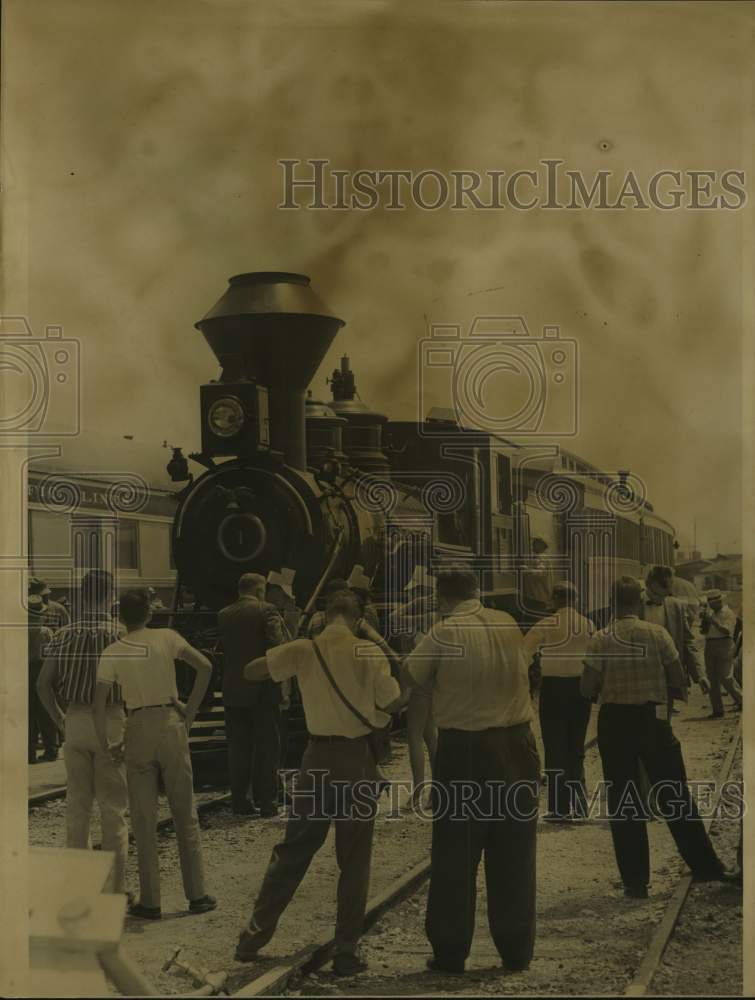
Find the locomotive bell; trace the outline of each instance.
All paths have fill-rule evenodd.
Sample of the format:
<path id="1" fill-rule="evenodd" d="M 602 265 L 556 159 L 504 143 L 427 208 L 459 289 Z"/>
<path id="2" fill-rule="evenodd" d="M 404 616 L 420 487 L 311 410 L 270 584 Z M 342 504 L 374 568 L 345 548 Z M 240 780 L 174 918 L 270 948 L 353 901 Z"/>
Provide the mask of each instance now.
<path id="1" fill-rule="evenodd" d="M 233 276 L 225 293 L 196 326 L 203 334 L 222 367 L 221 381 L 202 388 L 203 451 L 207 454 L 236 454 L 264 446 L 264 438 L 260 441 L 261 423 L 267 415 L 260 393 L 263 387 L 267 389 L 269 410 L 269 443 L 272 448 L 283 453 L 288 464 L 302 470 L 306 469 L 305 408 L 305 391 L 344 320 L 334 317 L 311 288 L 309 276 L 288 272 L 253 272 Z"/>
<path id="2" fill-rule="evenodd" d="M 339 417 L 348 421 L 342 432 L 343 449 L 353 466 L 366 472 L 381 475 L 387 475 L 391 472 L 389 462 L 382 448 L 382 429 L 388 418 L 384 415 L 370 409 L 358 397 L 354 374 L 351 369 L 348 356 L 344 355 L 341 359 L 340 368 L 333 372 L 330 382 L 333 399 L 329 404 L 330 409 Z"/>
<path id="3" fill-rule="evenodd" d="M 333 410 L 325 403 L 312 397 L 312 392 L 308 389 L 305 407 L 305 417 L 307 458 L 309 466 L 320 470 L 326 462 L 340 463 L 345 461 L 347 457 L 342 448 L 342 429 L 347 423 L 346 419 L 337 416 Z"/>

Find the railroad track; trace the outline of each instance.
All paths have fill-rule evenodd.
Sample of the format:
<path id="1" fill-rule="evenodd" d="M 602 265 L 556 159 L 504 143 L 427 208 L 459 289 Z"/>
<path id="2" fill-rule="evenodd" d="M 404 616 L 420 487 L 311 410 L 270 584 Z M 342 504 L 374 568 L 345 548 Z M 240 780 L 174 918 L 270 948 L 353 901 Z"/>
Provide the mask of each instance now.
<path id="1" fill-rule="evenodd" d="M 334 949 L 334 940 L 330 938 L 309 945 L 288 958 L 271 966 L 267 964 L 257 976 L 243 986 L 234 996 L 245 997 L 280 995 L 289 987 L 301 985 L 296 981 L 319 970 L 331 959 Z M 623 991 L 626 996 L 646 996 L 685 904 L 692 880 L 690 875 L 682 876 L 653 932 L 642 959 L 633 977 Z M 417 864 L 369 901 L 365 921 L 364 933 L 369 932 L 381 918 L 419 891 L 429 878 L 430 866 L 429 859 Z M 717 775 L 718 790 L 714 806 L 719 806 L 722 786 L 729 776 L 741 738 L 741 719 L 726 751 L 724 761 Z M 203 814 L 210 813 L 223 807 L 229 802 L 230 795 L 224 794 L 198 804 L 198 811 Z M 65 788 L 57 788 L 30 798 L 30 806 L 65 794 Z M 158 829 L 169 830 L 173 821 L 168 817 L 160 821 Z M 586 751 L 597 749 L 597 739 L 593 738 L 586 743 Z M 705 823 L 709 828 L 712 822 L 712 818 Z"/>
<path id="2" fill-rule="evenodd" d="M 314 973 L 323 967 L 333 955 L 335 941 L 331 938 L 303 948 L 286 961 L 267 968 L 232 995 L 240 997 L 274 996 L 282 994 L 295 978 Z M 672 895 L 647 947 L 644 957 L 623 995 L 636 997 L 646 995 L 672 935 L 692 883 L 692 875 L 684 875 Z M 386 889 L 369 901 L 365 918 L 364 933 L 368 932 L 382 916 L 418 891 L 430 876 L 430 861 L 423 861 L 395 881 Z M 710 820 L 706 820 L 706 828 L 710 829 L 720 801 L 722 786 L 729 776 L 741 738 L 741 719 L 737 730 L 729 745 L 724 762 L 717 776 L 717 794 Z M 585 750 L 597 749 L 597 737 L 586 742 Z"/>
<path id="3" fill-rule="evenodd" d="M 624 996 L 635 997 L 645 996 L 660 965 L 667 947 L 672 937 L 693 881 L 692 874 L 685 874 L 681 879 L 670 899 L 652 937 L 644 957 L 631 982 L 624 992 Z M 722 789 L 730 774 L 735 757 L 742 738 L 742 721 L 740 717 L 736 732 L 730 743 L 724 762 L 717 777 L 717 785 L 715 802 L 709 819 L 705 820 L 706 829 L 710 829 L 717 815 L 722 793 Z"/>
<path id="4" fill-rule="evenodd" d="M 28 806 L 30 809 L 56 799 L 63 798 L 66 793 L 66 786 L 62 785 L 42 792 L 32 794 L 28 796 Z"/>
<path id="5" fill-rule="evenodd" d="M 28 805 L 30 809 L 56 799 L 64 798 L 66 793 L 66 786 L 59 787 L 29 796 Z M 207 800 L 197 802 L 197 811 L 199 815 L 209 814 L 222 808 L 232 800 L 229 792 Z M 172 816 L 168 816 L 158 821 L 157 826 L 158 831 L 163 832 L 172 829 L 174 824 Z M 133 834 L 129 833 L 129 842 L 133 843 Z"/>

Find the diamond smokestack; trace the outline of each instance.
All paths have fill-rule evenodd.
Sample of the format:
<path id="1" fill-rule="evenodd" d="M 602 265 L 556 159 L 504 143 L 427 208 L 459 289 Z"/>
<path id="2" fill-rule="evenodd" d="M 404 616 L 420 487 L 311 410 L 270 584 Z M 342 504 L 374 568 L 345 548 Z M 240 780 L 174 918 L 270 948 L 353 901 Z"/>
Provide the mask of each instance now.
<path id="1" fill-rule="evenodd" d="M 271 447 L 284 453 L 287 464 L 306 470 L 305 391 L 344 321 L 334 316 L 311 288 L 309 276 L 287 272 L 253 272 L 233 276 L 225 293 L 205 316 L 195 325 L 203 334 L 222 367 L 221 382 L 254 379 L 269 390 Z"/>

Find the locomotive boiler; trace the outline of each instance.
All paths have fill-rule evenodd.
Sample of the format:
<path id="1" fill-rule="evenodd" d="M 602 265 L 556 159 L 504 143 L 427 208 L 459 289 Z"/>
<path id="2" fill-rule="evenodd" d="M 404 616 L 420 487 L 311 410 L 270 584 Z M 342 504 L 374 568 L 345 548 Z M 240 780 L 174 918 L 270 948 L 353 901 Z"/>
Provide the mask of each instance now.
<path id="1" fill-rule="evenodd" d="M 240 574 L 253 571 L 264 575 L 287 570 L 297 606 L 305 608 L 329 575 L 348 576 L 373 528 L 368 512 L 359 511 L 346 491 L 342 430 L 347 421 L 322 404 L 306 405 L 305 392 L 339 329 L 344 325 L 315 294 L 306 275 L 280 272 L 256 272 L 233 276 L 226 291 L 197 325 L 221 366 L 220 377 L 200 387 L 202 449 L 191 457 L 206 470 L 182 492 L 174 523 L 172 545 L 179 580 L 203 608 L 214 611 L 234 600 Z"/>

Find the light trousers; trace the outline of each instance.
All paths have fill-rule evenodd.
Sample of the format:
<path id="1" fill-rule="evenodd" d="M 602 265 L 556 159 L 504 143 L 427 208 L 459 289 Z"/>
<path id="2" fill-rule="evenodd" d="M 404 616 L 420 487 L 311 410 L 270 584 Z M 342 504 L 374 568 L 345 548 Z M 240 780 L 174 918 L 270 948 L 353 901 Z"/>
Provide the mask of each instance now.
<path id="1" fill-rule="evenodd" d="M 86 849 L 90 847 L 90 831 L 94 799 L 98 802 L 102 831 L 102 848 L 115 853 L 114 869 L 107 885 L 113 892 L 124 893 L 128 835 L 126 816 L 128 801 L 125 765 L 115 765 L 109 754 L 102 751 L 95 732 L 92 705 L 70 704 L 66 712 L 64 754 L 67 776 L 66 815 L 67 843 L 68 848 Z M 124 713 L 121 706 L 109 706 L 106 713 L 106 729 L 109 742 L 119 742 L 123 739 Z"/>
<path id="2" fill-rule="evenodd" d="M 189 901 L 206 895 L 199 823 L 193 792 L 193 777 L 186 728 L 177 711 L 171 707 L 153 707 L 140 710 L 129 715 L 126 723 L 125 752 L 131 822 L 137 849 L 140 884 L 140 902 L 144 907 L 159 908 L 161 904 L 157 828 L 159 782 L 162 777 L 176 833 L 184 892 Z"/>
<path id="3" fill-rule="evenodd" d="M 734 642 L 729 638 L 706 639 L 705 648 L 705 664 L 706 674 L 710 683 L 710 697 L 713 715 L 720 716 L 724 715 L 724 708 L 721 691 L 722 687 L 741 707 L 742 701 L 742 694 L 740 686 L 733 678 L 734 654 Z"/>

